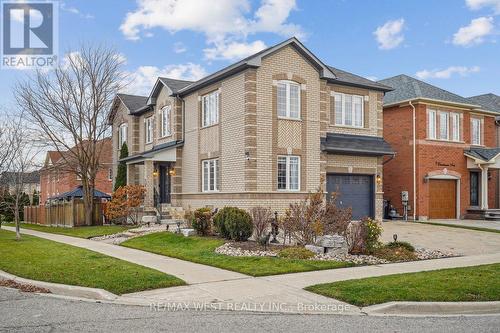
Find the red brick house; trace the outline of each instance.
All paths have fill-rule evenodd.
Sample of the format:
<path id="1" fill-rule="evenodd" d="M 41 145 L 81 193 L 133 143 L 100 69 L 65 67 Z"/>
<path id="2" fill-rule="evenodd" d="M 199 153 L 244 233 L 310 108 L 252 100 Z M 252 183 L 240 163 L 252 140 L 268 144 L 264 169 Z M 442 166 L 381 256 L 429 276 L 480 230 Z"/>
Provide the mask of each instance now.
<path id="1" fill-rule="evenodd" d="M 400 215 L 403 211 L 401 192 L 408 191 L 409 217 L 421 220 L 433 219 L 484 218 L 494 217 L 500 212 L 491 208 L 498 208 L 498 169 L 500 165 L 500 150 L 497 146 L 497 131 L 496 118 L 500 113 L 500 109 L 486 106 L 405 75 L 400 75 L 379 81 L 395 89 L 384 96 L 383 127 L 384 138 L 391 146 L 396 153 L 394 158 L 385 160 L 383 169 L 384 179 L 384 198 L 394 206 Z"/>
<path id="2" fill-rule="evenodd" d="M 46 204 L 47 199 L 69 191 L 74 190 L 77 186 L 81 185 L 81 181 L 73 170 L 68 166 L 66 161 L 60 152 L 54 151 L 48 151 L 46 157 L 45 162 L 43 167 L 40 171 L 40 205 Z M 111 138 L 107 138 L 100 141 L 103 145 L 101 155 L 101 164 L 102 166 L 97 175 L 95 186 L 96 189 L 108 194 L 112 193 L 113 176 L 112 167 L 112 145 Z"/>

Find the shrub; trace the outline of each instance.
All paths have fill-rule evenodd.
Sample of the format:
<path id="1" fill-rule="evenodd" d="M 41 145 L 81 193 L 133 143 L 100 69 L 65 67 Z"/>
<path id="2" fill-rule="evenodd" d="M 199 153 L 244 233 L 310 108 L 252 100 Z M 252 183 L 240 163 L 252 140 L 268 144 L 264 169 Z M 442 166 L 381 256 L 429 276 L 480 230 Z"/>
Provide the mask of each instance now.
<path id="1" fill-rule="evenodd" d="M 414 252 L 409 250 L 407 247 L 403 246 L 390 245 L 391 243 L 388 244 L 374 250 L 373 255 L 379 258 L 387 260 L 391 262 L 410 261 L 417 260 L 417 256 Z"/>
<path id="2" fill-rule="evenodd" d="M 118 188 L 113 194 L 112 199 L 106 206 L 106 217 L 114 223 L 116 224 L 127 223 L 130 221 L 135 224 L 139 222 L 140 207 L 143 203 L 146 190 L 144 186 L 140 185 L 127 185 Z"/>
<path id="3" fill-rule="evenodd" d="M 211 232 L 212 216 L 212 212 L 210 208 L 198 208 L 194 213 L 194 217 L 192 221 L 192 226 L 195 231 L 199 235 L 205 236 L 210 234 Z"/>
<path id="4" fill-rule="evenodd" d="M 253 225 L 251 217 L 245 210 L 234 207 L 225 207 L 219 211 L 214 218 L 214 224 L 217 231 L 221 236 L 230 239 L 237 241 L 245 241 L 252 236 L 253 230 Z"/>
<path id="5" fill-rule="evenodd" d="M 379 240 L 382 232 L 382 228 L 380 224 L 376 221 L 367 217 L 362 219 L 362 223 L 366 229 L 366 237 L 365 241 L 366 247 L 366 251 L 371 254 L 376 248 L 380 247 L 381 244 Z"/>
<path id="6" fill-rule="evenodd" d="M 379 238 L 382 232 L 382 228 L 380 224 L 376 221 L 370 218 L 366 217 L 359 221 L 351 222 L 347 229 L 346 239 L 349 246 L 349 253 L 354 254 L 371 254 L 375 249 L 379 248 L 381 244 Z"/>
<path id="7" fill-rule="evenodd" d="M 250 212 L 254 226 L 255 234 L 256 239 L 258 240 L 265 236 L 266 231 L 270 228 L 272 217 L 272 213 L 270 208 L 262 207 L 253 207 Z"/>
<path id="8" fill-rule="evenodd" d="M 289 247 L 279 251 L 278 256 L 282 258 L 291 259 L 309 259 L 315 256 L 315 254 L 311 251 L 303 247 Z"/>
<path id="9" fill-rule="evenodd" d="M 415 249 L 410 243 L 402 241 L 397 241 L 393 242 L 390 242 L 385 245 L 386 247 L 391 248 L 404 248 L 411 252 L 414 252 L 415 250 Z"/>

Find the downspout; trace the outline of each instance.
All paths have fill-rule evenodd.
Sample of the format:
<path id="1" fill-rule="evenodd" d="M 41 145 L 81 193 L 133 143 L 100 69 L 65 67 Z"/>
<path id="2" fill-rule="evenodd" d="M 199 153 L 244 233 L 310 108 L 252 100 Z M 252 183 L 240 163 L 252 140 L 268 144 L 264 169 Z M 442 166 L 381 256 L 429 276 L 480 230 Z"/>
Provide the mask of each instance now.
<path id="1" fill-rule="evenodd" d="M 416 109 L 411 100 L 410 99 L 409 104 L 413 110 L 412 116 L 413 134 L 413 219 L 415 222 L 416 218 L 416 211 L 417 205 L 416 192 L 416 187 L 417 183 L 416 178 Z"/>

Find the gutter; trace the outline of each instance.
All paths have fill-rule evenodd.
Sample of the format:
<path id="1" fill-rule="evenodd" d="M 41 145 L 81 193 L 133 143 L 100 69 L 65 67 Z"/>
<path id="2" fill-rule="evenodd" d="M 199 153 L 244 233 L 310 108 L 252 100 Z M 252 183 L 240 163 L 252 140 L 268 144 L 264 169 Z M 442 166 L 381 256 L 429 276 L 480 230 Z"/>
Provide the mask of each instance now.
<path id="1" fill-rule="evenodd" d="M 460 103 L 442 100 L 433 99 L 429 98 L 420 97 L 416 98 L 415 98 L 403 100 L 387 104 L 384 104 L 384 108 L 387 107 L 395 106 L 406 103 L 422 101 L 423 102 L 432 102 L 449 105 L 463 107 L 471 109 L 480 109 L 476 111 L 482 111 L 480 112 L 498 115 L 498 112 L 494 112 L 485 110 L 484 111 L 480 105 L 470 104 Z"/>

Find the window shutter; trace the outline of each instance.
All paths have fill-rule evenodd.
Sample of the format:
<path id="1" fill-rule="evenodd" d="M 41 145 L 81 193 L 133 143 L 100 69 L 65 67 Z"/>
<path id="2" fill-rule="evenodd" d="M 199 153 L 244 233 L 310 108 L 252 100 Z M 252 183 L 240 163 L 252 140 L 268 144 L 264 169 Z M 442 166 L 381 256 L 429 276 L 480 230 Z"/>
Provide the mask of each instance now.
<path id="1" fill-rule="evenodd" d="M 364 120 L 364 128 L 369 128 L 369 101 L 364 100 L 364 97 L 363 99 L 363 110 L 364 116 L 363 114 Z"/>

